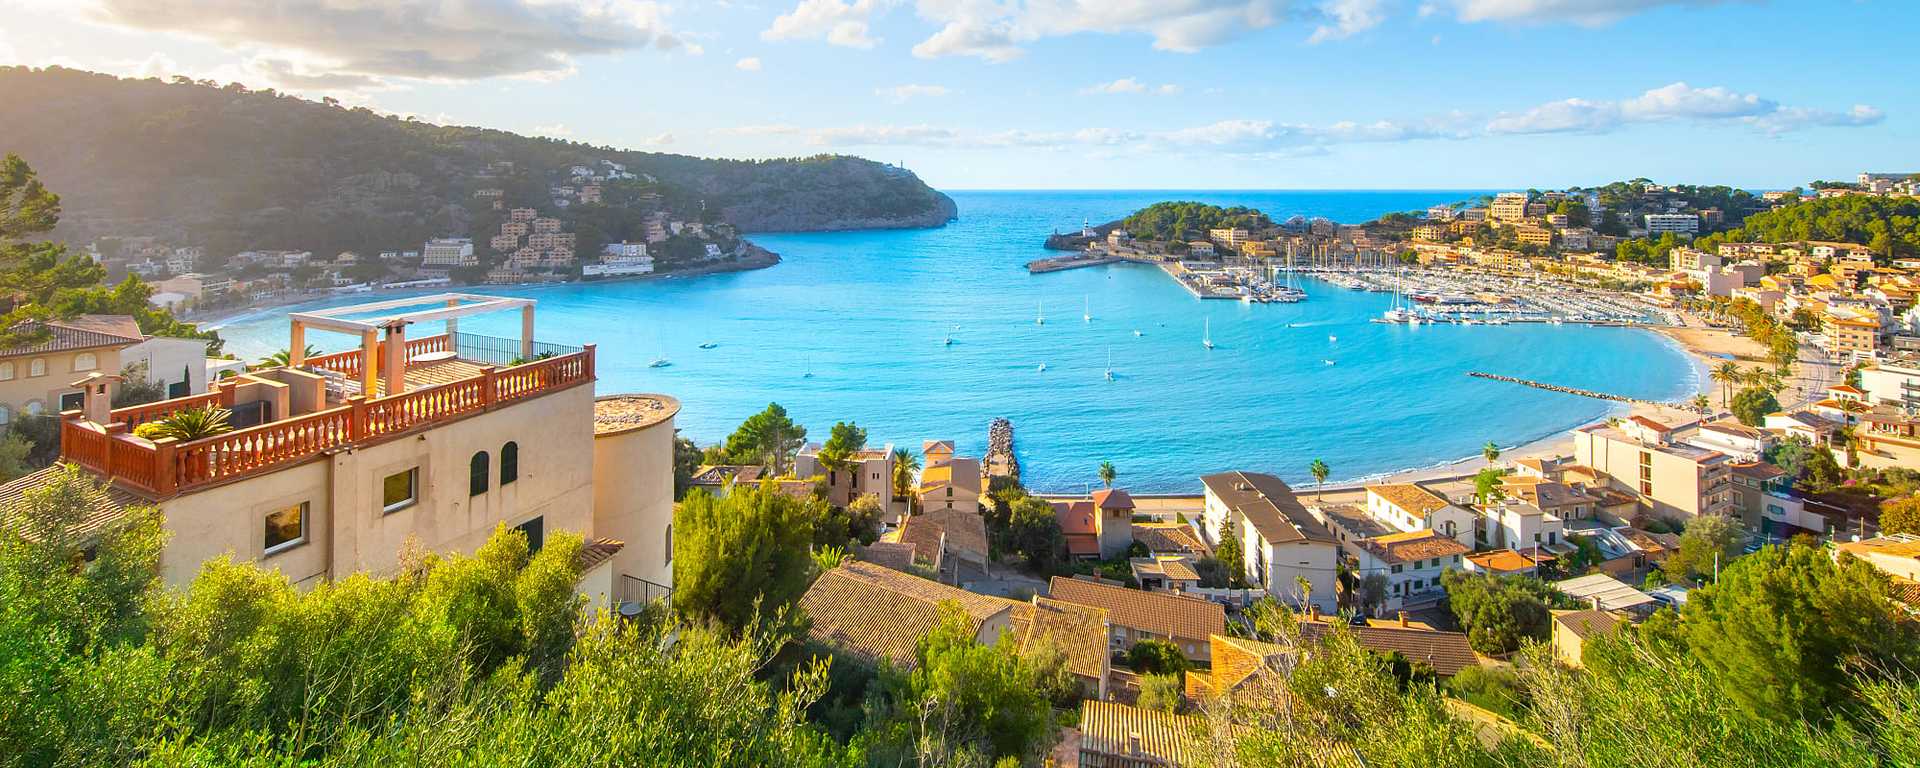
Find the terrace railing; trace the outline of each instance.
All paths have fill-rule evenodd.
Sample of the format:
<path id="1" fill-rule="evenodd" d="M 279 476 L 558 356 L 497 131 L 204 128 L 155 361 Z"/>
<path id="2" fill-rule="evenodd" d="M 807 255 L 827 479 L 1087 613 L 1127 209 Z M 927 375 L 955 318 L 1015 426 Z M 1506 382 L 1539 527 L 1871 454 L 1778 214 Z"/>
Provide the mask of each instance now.
<path id="1" fill-rule="evenodd" d="M 170 439 L 151 441 L 131 436 L 122 415 L 151 420 L 190 406 L 216 401 L 200 396 L 114 411 L 115 422 L 104 426 L 83 420 L 76 410 L 62 414 L 62 458 L 82 465 L 128 487 L 160 497 L 257 474 L 310 458 L 332 449 L 384 441 L 430 425 L 490 410 L 516 401 L 592 381 L 594 374 L 594 348 L 590 345 L 575 353 L 503 369 L 483 368 L 478 376 L 371 400 L 356 397 L 334 408 L 183 443 Z M 445 336 L 422 339 L 423 352 L 437 351 L 427 343 Z"/>

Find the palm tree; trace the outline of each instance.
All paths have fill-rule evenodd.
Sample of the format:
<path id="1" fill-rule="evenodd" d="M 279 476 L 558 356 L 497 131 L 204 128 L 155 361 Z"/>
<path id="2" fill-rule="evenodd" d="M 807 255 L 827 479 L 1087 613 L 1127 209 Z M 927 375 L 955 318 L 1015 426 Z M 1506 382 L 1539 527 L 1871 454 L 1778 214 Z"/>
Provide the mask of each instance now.
<path id="1" fill-rule="evenodd" d="M 892 456 L 894 467 L 892 480 L 894 493 L 897 498 L 908 500 L 910 509 L 911 503 L 911 492 L 918 471 L 921 467 L 920 459 L 908 449 L 904 447 L 895 447 Z"/>
<path id="2" fill-rule="evenodd" d="M 185 442 L 230 432 L 233 428 L 229 420 L 232 414 L 231 410 L 209 406 L 178 411 L 151 423 L 142 436 L 149 439 L 170 438 Z"/>
<path id="3" fill-rule="evenodd" d="M 1320 500 L 1321 496 L 1321 491 L 1327 478 L 1330 474 L 1330 468 L 1323 460 L 1316 458 L 1311 463 L 1309 468 L 1310 472 L 1316 481 L 1316 501 Z"/>
<path id="4" fill-rule="evenodd" d="M 1099 478 L 1106 487 L 1111 488 L 1117 476 L 1117 471 L 1113 464 L 1109 461 L 1103 461 L 1099 467 L 1098 472 Z"/>
<path id="5" fill-rule="evenodd" d="M 258 363 L 256 367 L 284 367 L 290 365 L 290 350 L 282 349 L 263 359 Z M 303 357 L 307 358 L 318 357 L 321 353 L 319 349 L 311 345 L 305 345 Z"/>
<path id="6" fill-rule="evenodd" d="M 1483 446 L 1482 453 L 1487 463 L 1491 466 L 1501 456 L 1501 451 L 1495 442 L 1489 441 Z"/>
<path id="7" fill-rule="evenodd" d="M 1711 414 L 1711 401 L 1708 395 L 1701 393 L 1694 396 L 1691 402 L 1692 407 L 1703 415 Z"/>
<path id="8" fill-rule="evenodd" d="M 1709 372 L 1709 379 L 1722 385 L 1722 402 L 1730 402 L 1731 396 L 1731 387 L 1742 380 L 1744 373 L 1743 368 L 1733 361 L 1729 360 L 1720 363 Z"/>

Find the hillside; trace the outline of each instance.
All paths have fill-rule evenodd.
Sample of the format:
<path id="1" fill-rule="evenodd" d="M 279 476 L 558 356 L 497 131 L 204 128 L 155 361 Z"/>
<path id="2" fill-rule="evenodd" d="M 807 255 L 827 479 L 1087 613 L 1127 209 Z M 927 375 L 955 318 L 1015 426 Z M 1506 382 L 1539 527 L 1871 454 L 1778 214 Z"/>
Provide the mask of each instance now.
<path id="1" fill-rule="evenodd" d="M 77 242 L 105 236 L 153 236 L 223 254 L 246 249 L 298 249 L 326 253 L 415 247 L 429 236 L 476 234 L 475 190 L 501 187 L 509 204 L 553 212 L 546 190 L 569 166 L 619 162 L 639 178 L 610 184 L 606 203 L 556 213 L 564 219 L 590 218 L 609 240 L 641 237 L 647 214 L 660 209 L 685 218 L 729 222 L 745 231 L 939 227 L 955 214 L 954 202 L 904 170 L 858 158 L 835 156 L 759 161 L 719 160 L 605 148 L 481 128 L 435 125 L 235 86 L 125 79 L 59 68 L 0 67 L 0 152 L 21 154 L 63 198 L 61 236 Z M 513 172 L 489 176 L 490 163 L 512 162 Z"/>

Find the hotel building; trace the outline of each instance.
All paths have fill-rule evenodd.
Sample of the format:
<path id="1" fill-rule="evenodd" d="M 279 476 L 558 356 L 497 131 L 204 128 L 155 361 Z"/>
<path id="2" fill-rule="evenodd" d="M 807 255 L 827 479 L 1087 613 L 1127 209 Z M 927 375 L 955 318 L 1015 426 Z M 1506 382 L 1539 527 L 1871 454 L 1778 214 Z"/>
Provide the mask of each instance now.
<path id="1" fill-rule="evenodd" d="M 1603 422 L 1574 430 L 1574 462 L 1589 469 L 1613 486 L 1637 494 L 1642 510 L 1661 518 L 1685 520 L 1704 514 L 1732 514 L 1736 504 L 1731 486 L 1729 467 L 1732 459 L 1725 453 L 1679 441 L 1680 430 L 1638 415 L 1612 425 Z"/>

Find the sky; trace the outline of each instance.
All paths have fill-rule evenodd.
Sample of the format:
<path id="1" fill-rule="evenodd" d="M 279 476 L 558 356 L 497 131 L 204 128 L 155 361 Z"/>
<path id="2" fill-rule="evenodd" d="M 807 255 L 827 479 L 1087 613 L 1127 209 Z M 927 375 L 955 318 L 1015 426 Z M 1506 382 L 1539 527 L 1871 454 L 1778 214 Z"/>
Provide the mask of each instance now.
<path id="1" fill-rule="evenodd" d="M 1920 6 L 1905 0 L 688 0 L 0 0 L 0 64 L 54 65 L 140 77 L 182 75 L 341 101 L 432 122 L 484 126 L 630 149 L 746 159 L 840 152 L 903 165 L 940 189 L 1119 189 L 1554 188 L 1636 178 L 1771 190 L 1871 171 L 1920 171 L 1920 83 L 1910 50 L 1920 31 Z"/>

